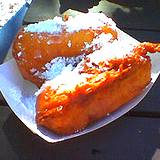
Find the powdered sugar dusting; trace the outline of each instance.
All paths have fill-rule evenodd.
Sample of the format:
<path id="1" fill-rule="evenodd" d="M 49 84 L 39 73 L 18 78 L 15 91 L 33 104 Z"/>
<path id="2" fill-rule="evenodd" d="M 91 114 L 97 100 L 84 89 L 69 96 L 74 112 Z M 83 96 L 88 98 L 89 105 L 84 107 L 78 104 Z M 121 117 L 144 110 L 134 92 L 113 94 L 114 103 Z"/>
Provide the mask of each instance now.
<path id="1" fill-rule="evenodd" d="M 75 17 L 68 17 L 70 18 L 66 21 L 63 21 L 62 17 L 56 17 L 53 19 L 48 20 L 40 22 L 35 24 L 31 24 L 26 27 L 25 26 L 25 31 L 28 32 L 45 32 L 53 34 L 57 34 L 63 31 L 64 30 L 68 32 L 77 32 L 81 30 L 90 29 L 100 29 L 101 26 L 107 25 L 112 26 L 113 29 L 116 28 L 116 24 L 111 20 L 112 19 L 107 17 L 102 13 L 88 13 L 86 14 L 82 14 L 78 15 Z"/>
<path id="2" fill-rule="evenodd" d="M 90 60 L 90 61 L 95 63 L 96 64 L 100 63 L 98 62 L 107 61 L 113 59 L 123 58 L 128 55 L 133 53 L 132 52 L 132 51 L 135 46 L 133 44 L 129 43 L 128 42 L 124 40 L 124 41 L 115 40 L 111 43 L 109 42 L 104 45 L 100 50 L 97 50 L 91 54 L 87 56 Z"/>
<path id="3" fill-rule="evenodd" d="M 30 71 L 31 73 L 35 73 L 37 70 L 34 68 L 33 67 Z"/>
<path id="4" fill-rule="evenodd" d="M 68 44 L 69 49 L 72 45 L 72 43 L 69 39 Z"/>
<path id="5" fill-rule="evenodd" d="M 11 16 L 14 16 L 26 2 L 24 1 L 26 0 L 0 0 L 0 28 L 5 25 L 8 21 L 9 20 L 13 17 Z"/>
<path id="6" fill-rule="evenodd" d="M 37 95 L 41 93 L 46 87 L 46 86 L 50 86 L 54 89 L 57 90 L 57 93 L 60 93 L 64 91 L 64 90 L 68 90 L 71 91 L 75 89 L 77 85 L 86 82 L 88 77 L 92 76 L 92 72 L 91 74 L 81 73 L 80 75 L 79 71 L 81 70 L 82 66 L 84 63 L 85 59 L 81 59 L 83 60 L 72 70 L 65 70 L 55 78 L 49 81 L 47 81 L 43 84 L 41 89 L 36 93 Z M 121 41 L 115 40 L 111 43 L 109 42 L 105 42 L 105 45 L 101 48 L 100 49 L 93 52 L 93 53 L 86 56 L 86 59 L 90 59 L 90 62 L 86 65 L 88 65 L 91 67 L 93 67 L 93 63 L 98 65 L 100 62 L 104 62 L 106 63 L 110 60 L 116 58 L 116 59 L 123 58 L 128 55 L 133 54 L 132 51 L 135 46 L 132 44 L 126 42 L 128 41 Z M 96 78 L 100 78 L 99 76 Z"/>
<path id="7" fill-rule="evenodd" d="M 58 34 L 58 33 L 62 32 L 63 28 L 63 27 L 65 24 L 65 23 L 62 19 L 61 17 L 55 17 L 54 19 L 50 19 L 45 21 L 38 22 L 40 23 L 31 24 L 24 28 L 26 32 L 45 32 L 53 34 L 54 32 L 54 34 Z"/>
<path id="8" fill-rule="evenodd" d="M 34 68 L 29 71 L 36 76 L 37 76 L 42 79 L 49 80 L 50 80 L 54 78 L 58 75 L 62 73 L 64 71 L 72 71 L 77 65 L 85 56 L 83 53 L 82 55 L 75 57 L 60 57 L 54 58 L 50 63 L 44 64 L 46 65 L 42 67 L 45 68 L 45 71 L 43 72 L 38 71 L 34 69 Z"/>
<path id="9" fill-rule="evenodd" d="M 116 58 L 122 58 L 132 53 L 131 51 L 133 50 L 134 46 L 127 41 L 125 40 L 119 40 L 115 39 L 115 40 L 112 39 L 113 37 L 111 33 L 102 33 L 94 37 L 91 43 L 84 42 L 85 46 L 85 47 L 81 49 L 81 51 L 85 50 L 90 49 L 92 48 L 93 52 L 91 54 L 87 55 L 82 55 L 75 57 L 65 58 L 67 57 L 59 57 L 55 58 L 49 63 L 48 63 L 44 66 L 45 70 L 45 71 L 41 73 L 42 72 L 36 71 L 33 75 L 37 76 L 42 79 L 45 79 L 46 81 L 42 86 L 42 88 L 37 92 L 37 96 L 46 86 L 51 86 L 55 91 L 58 87 L 57 93 L 62 92 L 65 90 L 70 90 L 70 91 L 74 90 L 76 86 L 82 83 L 86 82 L 87 78 L 93 75 L 91 74 L 93 73 L 86 73 L 80 72 L 84 65 L 86 60 L 89 59 L 89 62 L 87 62 L 87 66 L 90 67 L 97 67 L 92 65 L 95 64 L 99 65 L 100 62 L 104 62 L 106 63 L 110 60 Z M 89 13 L 87 14 L 83 14 L 79 15 L 74 18 L 70 17 L 66 22 L 59 20 L 58 21 L 58 22 L 62 22 L 61 25 L 62 27 L 64 22 L 66 28 L 65 28 L 67 32 L 71 32 L 78 31 L 82 29 L 87 29 L 91 28 L 93 29 L 97 29 L 102 26 L 106 25 L 110 25 L 112 29 L 117 29 L 114 22 L 103 14 L 99 13 Z M 70 41 L 68 41 L 68 48 L 72 45 Z M 97 78 L 101 78 L 99 75 Z"/>
<path id="10" fill-rule="evenodd" d="M 93 39 L 91 43 L 84 42 L 85 46 L 85 47 L 80 50 L 82 51 L 86 51 L 91 49 L 91 47 L 93 51 L 98 50 L 102 47 L 106 45 L 106 43 L 107 43 L 112 39 L 112 35 L 110 33 L 106 34 L 105 33 L 101 33 L 101 34 L 97 36 Z"/>
<path id="11" fill-rule="evenodd" d="M 86 81 L 86 77 L 82 76 L 77 72 L 73 71 L 69 71 L 65 70 L 55 78 L 49 81 L 46 81 L 42 86 L 35 94 L 37 97 L 47 86 L 51 86 L 53 88 L 51 89 L 57 90 L 58 88 L 58 93 L 62 93 L 65 89 L 65 91 L 69 90 L 70 92 L 74 91 L 75 88 L 77 84 L 84 83 Z"/>
<path id="12" fill-rule="evenodd" d="M 69 19 L 70 20 L 66 21 L 66 26 L 67 26 L 66 28 L 67 32 L 73 32 L 77 31 L 77 32 L 82 29 L 97 29 L 102 26 L 107 25 L 113 26 L 111 27 L 114 28 L 116 27 L 116 24 L 111 20 L 113 19 L 109 18 L 102 13 L 86 13 L 88 14 L 83 14 L 77 15 L 77 16 L 73 18 L 74 17 L 69 17 Z"/>
<path id="13" fill-rule="evenodd" d="M 18 58 L 19 57 L 22 56 L 23 53 L 21 51 L 17 53 Z"/>

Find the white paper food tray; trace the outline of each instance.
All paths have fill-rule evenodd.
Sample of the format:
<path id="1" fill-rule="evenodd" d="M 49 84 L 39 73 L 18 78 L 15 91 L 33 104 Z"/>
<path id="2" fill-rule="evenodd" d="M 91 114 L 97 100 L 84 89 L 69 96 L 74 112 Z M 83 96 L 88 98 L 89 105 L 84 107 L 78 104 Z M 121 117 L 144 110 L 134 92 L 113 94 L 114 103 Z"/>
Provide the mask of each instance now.
<path id="1" fill-rule="evenodd" d="M 36 123 L 35 122 L 35 98 L 34 94 L 37 89 L 34 85 L 29 82 L 24 80 L 19 72 L 15 62 L 13 59 L 5 63 L 0 66 L 0 90 L 12 110 L 21 121 L 34 133 L 38 135 L 45 140 L 53 143 L 65 140 L 85 134 L 104 126 L 120 117 L 137 105 L 145 96 L 149 91 L 155 82 L 159 75 L 160 71 L 160 64 L 159 66 L 160 58 L 160 54 L 151 54 L 152 68 L 152 75 L 151 73 L 152 80 L 150 84 L 145 88 L 139 96 L 135 98 L 131 101 L 124 105 L 119 109 L 115 112 L 98 121 L 98 122 L 91 125 L 82 131 L 68 136 L 60 136 L 53 133 L 43 128 L 37 127 Z M 127 38 L 129 43 L 133 43 L 134 44 L 138 43 L 136 40 L 124 33 L 124 32 L 120 31 L 120 39 L 123 39 L 122 40 Z"/>

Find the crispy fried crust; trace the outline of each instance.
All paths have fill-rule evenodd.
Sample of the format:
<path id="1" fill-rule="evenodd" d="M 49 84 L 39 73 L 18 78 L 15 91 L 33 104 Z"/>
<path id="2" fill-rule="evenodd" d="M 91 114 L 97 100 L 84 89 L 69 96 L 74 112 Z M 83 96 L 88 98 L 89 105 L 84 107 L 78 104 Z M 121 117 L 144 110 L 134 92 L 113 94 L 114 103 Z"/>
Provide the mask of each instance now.
<path id="1" fill-rule="evenodd" d="M 85 51 L 85 46 L 86 44 L 90 44 L 95 37 L 102 33 L 111 33 L 113 37 L 113 39 L 117 38 L 117 32 L 113 29 L 106 25 L 99 28 L 96 30 L 91 29 L 81 30 L 77 32 L 68 32 L 64 31 L 58 34 L 44 33 L 31 32 L 27 32 L 23 29 L 19 32 L 13 44 L 12 54 L 16 61 L 21 73 L 24 78 L 34 83 L 39 87 L 40 87 L 45 80 L 33 74 L 31 71 L 33 69 L 40 72 L 46 71 L 45 70 L 44 66 L 52 60 L 57 57 L 68 57 L 77 56 L 83 53 L 88 54 L 92 52 L 93 52 L 93 48 L 87 48 Z"/>
<path id="2" fill-rule="evenodd" d="M 36 105 L 37 113 L 36 118 L 37 124 L 45 127 L 59 134 L 64 135 L 74 133 L 84 128 L 93 122 L 96 121 L 110 113 L 116 110 L 124 104 L 135 97 L 141 93 L 142 89 L 146 87 L 146 85 L 150 82 L 151 78 L 151 66 L 150 59 L 147 57 L 142 59 L 135 65 L 123 72 L 123 70 L 118 76 L 112 75 L 110 77 L 111 81 L 100 82 L 98 89 L 94 82 L 91 86 L 96 86 L 96 89 L 90 92 L 89 94 L 85 92 L 78 94 L 78 88 L 76 93 L 70 97 L 68 95 L 69 102 L 67 102 L 65 95 L 61 96 L 61 101 L 66 103 L 56 106 L 54 101 L 56 94 L 54 91 L 49 88 L 47 88 L 38 96 Z M 46 94 L 49 98 L 46 98 Z"/>

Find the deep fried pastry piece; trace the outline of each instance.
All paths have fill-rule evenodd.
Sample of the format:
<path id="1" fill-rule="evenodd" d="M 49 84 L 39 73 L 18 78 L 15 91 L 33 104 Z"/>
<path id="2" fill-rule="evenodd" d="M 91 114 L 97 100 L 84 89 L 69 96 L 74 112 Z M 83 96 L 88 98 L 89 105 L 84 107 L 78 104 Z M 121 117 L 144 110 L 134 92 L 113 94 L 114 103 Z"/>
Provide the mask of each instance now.
<path id="1" fill-rule="evenodd" d="M 87 54 L 92 53 L 94 49 L 99 47 L 98 44 L 92 45 L 93 39 L 98 38 L 99 35 L 104 34 L 110 34 L 111 38 L 110 39 L 111 41 L 117 38 L 117 32 L 115 28 L 115 23 L 108 18 L 103 15 L 99 13 L 95 14 L 85 14 L 74 18 L 70 18 L 66 21 L 62 21 L 61 17 L 50 20 L 36 24 L 29 25 L 29 26 L 21 29 L 16 38 L 13 44 L 13 56 L 16 60 L 18 66 L 24 78 L 36 84 L 37 86 L 41 86 L 45 79 L 34 74 L 37 70 L 37 72 L 44 72 L 46 69 L 45 65 L 55 58 L 58 57 L 70 57 L 77 56 L 83 54 Z M 34 70 L 35 72 L 32 72 Z"/>
<path id="2" fill-rule="evenodd" d="M 36 120 L 37 124 L 45 127 L 59 134 L 65 135 L 74 133 L 83 129 L 93 122 L 94 122 L 114 111 L 133 98 L 141 93 L 141 92 L 149 83 L 151 79 L 151 65 L 150 58 L 146 55 L 147 51 L 154 47 L 153 52 L 159 51 L 159 45 L 155 46 L 154 44 L 148 43 L 142 43 L 133 49 L 132 54 L 127 54 L 121 58 L 115 58 L 107 60 L 101 61 L 98 66 L 94 64 L 91 66 L 90 60 L 86 59 L 81 65 L 79 72 L 76 76 L 73 70 L 71 73 L 64 76 L 72 77 L 71 79 L 65 82 L 64 80 L 62 81 L 63 76 L 45 84 L 42 88 L 37 98 L 36 107 Z"/>

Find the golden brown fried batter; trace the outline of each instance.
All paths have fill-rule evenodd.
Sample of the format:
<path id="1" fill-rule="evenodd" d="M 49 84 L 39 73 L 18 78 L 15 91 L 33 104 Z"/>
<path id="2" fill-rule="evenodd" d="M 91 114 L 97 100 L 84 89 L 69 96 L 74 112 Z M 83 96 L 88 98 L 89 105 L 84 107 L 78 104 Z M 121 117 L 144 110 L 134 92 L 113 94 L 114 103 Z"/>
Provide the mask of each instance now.
<path id="1" fill-rule="evenodd" d="M 13 44 L 13 56 L 16 60 L 18 66 L 20 70 L 23 77 L 28 80 L 34 83 L 39 87 L 40 87 L 45 80 L 31 72 L 33 69 L 39 72 L 43 72 L 47 69 L 44 66 L 52 60 L 57 57 L 70 57 L 77 56 L 83 54 L 88 54 L 92 52 L 93 52 L 93 47 L 97 47 L 95 46 L 91 46 L 88 48 L 86 48 L 86 44 L 91 44 L 94 38 L 98 37 L 101 33 L 106 34 L 110 33 L 112 36 L 112 40 L 116 39 L 117 37 L 117 31 L 110 26 L 111 25 L 104 24 L 96 29 L 89 28 L 87 29 L 82 29 L 78 31 L 72 32 L 67 31 L 64 26 L 61 26 L 62 31 L 59 33 L 53 33 L 41 32 L 43 33 L 35 32 L 29 32 L 24 30 L 26 29 L 22 28 L 21 30 L 18 34 Z M 82 21 L 84 20 L 79 20 Z"/>
<path id="2" fill-rule="evenodd" d="M 86 82 L 80 83 L 74 87 L 68 90 L 61 91 L 61 85 L 55 89 L 52 88 L 52 86 L 48 86 L 41 92 L 37 98 L 36 109 L 37 109 L 36 114 L 37 112 L 36 118 L 37 124 L 45 127 L 59 134 L 71 134 L 83 129 L 93 122 L 98 120 L 110 113 L 116 110 L 124 104 L 135 97 L 141 93 L 141 92 L 149 83 L 151 79 L 151 65 L 150 58 L 146 54 L 148 50 L 154 52 L 159 51 L 159 46 L 151 43 L 142 43 L 134 49 L 132 54 L 124 58 L 110 60 L 109 63 L 102 62 L 100 66 L 96 68 L 92 68 L 87 66 L 87 62 L 85 61 L 81 70 L 80 74 L 88 73 L 92 73 L 92 76 L 90 78 L 86 78 Z M 106 68 L 105 64 L 106 66 L 111 68 L 106 70 L 102 70 L 102 68 Z"/>

